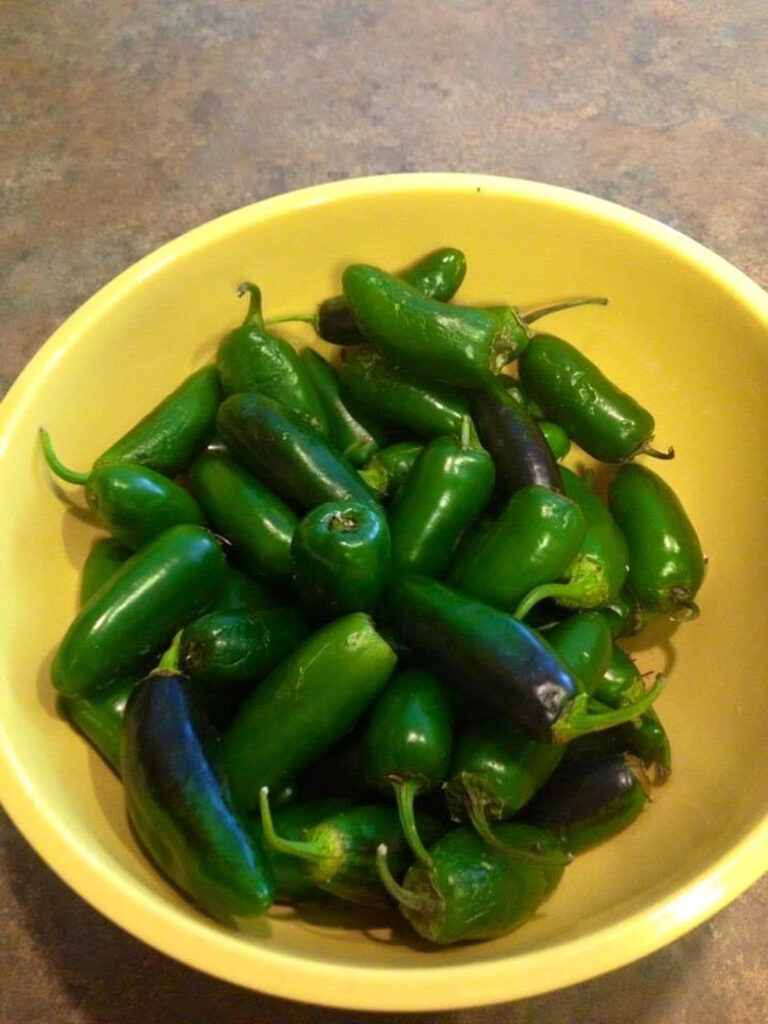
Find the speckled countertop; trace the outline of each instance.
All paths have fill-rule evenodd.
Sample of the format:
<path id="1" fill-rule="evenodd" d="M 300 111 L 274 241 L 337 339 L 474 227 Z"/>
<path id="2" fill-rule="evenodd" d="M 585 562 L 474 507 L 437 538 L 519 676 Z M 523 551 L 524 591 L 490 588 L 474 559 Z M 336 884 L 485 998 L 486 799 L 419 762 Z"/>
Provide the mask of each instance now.
<path id="1" fill-rule="evenodd" d="M 765 286 L 768 282 L 768 11 L 764 0 L 442 0 L 440 5 L 413 0 L 310 0 L 237 4 L 234 0 L 133 0 L 95 5 L 85 0 L 7 0 L 0 10 L 0 80 L 4 97 L 0 159 L 5 217 L 0 246 L 0 388 L 4 390 L 59 322 L 116 273 L 163 242 L 225 211 L 292 188 L 361 174 L 438 169 L 497 173 L 558 183 L 610 198 L 670 223 L 726 257 Z M 4 818 L 0 821 L 0 1024 L 187 1024 L 406 1019 L 312 1009 L 249 993 L 191 971 L 140 944 L 94 912 L 57 879 Z M 764 1024 L 768 1019 L 768 882 L 766 878 L 710 922 L 648 959 L 597 980 L 544 997 L 484 1010 L 423 1016 L 421 1020 L 481 1024 L 727 1024 Z"/>

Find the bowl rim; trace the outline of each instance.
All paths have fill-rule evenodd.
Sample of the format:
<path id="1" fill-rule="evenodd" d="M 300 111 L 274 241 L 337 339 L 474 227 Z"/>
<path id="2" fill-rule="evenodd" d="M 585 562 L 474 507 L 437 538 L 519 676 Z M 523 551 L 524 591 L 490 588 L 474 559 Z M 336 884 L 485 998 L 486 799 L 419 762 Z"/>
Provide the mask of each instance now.
<path id="1" fill-rule="evenodd" d="M 58 820 L 55 808 L 37 799 L 34 782 L 17 758 L 4 714 L 0 714 L 0 801 L 25 838 L 61 879 L 107 918 L 152 947 L 192 967 L 238 985 L 277 996 L 331 1007 L 360 1010 L 418 1011 L 469 1008 L 537 995 L 580 982 L 631 963 L 676 939 L 732 901 L 768 870 L 768 814 L 724 853 L 669 897 L 656 899 L 650 906 L 593 932 L 527 952 L 466 964 L 414 967 L 369 967 L 309 959 L 243 941 L 243 937 L 167 901 L 164 896 L 141 885 L 113 859 L 97 856 Z M 646 215 L 589 194 L 539 182 L 474 173 L 422 172 L 370 176 L 329 182 L 267 198 L 215 218 L 162 245 L 108 282 L 63 322 L 26 365 L 0 405 L 0 469 L 11 444 L 14 428 L 39 382 L 55 370 L 56 363 L 92 321 L 140 283 L 191 249 L 200 249 L 227 235 L 233 226 L 270 219 L 282 213 L 352 197 L 411 192 L 485 192 L 567 208 L 618 224 L 673 251 L 732 295 L 768 326 L 768 293 L 736 267 L 682 233 Z M 6 701 L 0 688 L 0 711 Z"/>

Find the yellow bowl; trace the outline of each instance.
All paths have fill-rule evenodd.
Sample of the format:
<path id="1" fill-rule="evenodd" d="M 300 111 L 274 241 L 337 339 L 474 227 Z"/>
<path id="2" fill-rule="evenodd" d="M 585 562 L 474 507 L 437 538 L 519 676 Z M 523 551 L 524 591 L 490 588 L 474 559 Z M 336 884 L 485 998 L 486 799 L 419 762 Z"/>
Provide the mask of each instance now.
<path id="1" fill-rule="evenodd" d="M 604 201 L 545 185 L 474 175 L 419 174 L 336 182 L 272 199 L 222 217 L 161 248 L 112 281 L 62 325 L 20 376 L 0 410 L 0 486 L 5 508 L 0 554 L 3 571 L 0 616 L 0 793 L 8 811 L 34 847 L 67 883 L 114 922 L 173 957 L 232 982 L 298 1000 L 369 1010 L 420 1010 L 469 1006 L 529 996 L 614 969 L 673 940 L 745 890 L 768 866 L 768 635 L 761 628 L 768 617 L 768 477 L 763 466 L 768 432 L 768 295 L 713 253 L 659 223 Z M 670 666 L 670 684 L 659 705 L 674 747 L 674 778 L 635 825 L 612 842 L 578 859 L 539 917 L 502 940 L 433 951 L 387 941 L 387 933 L 358 931 L 351 918 L 302 917 L 277 909 L 248 937 L 219 927 L 182 901 L 143 860 L 127 828 L 118 780 L 56 714 L 48 676 L 52 653 L 75 610 L 79 571 L 95 532 L 62 503 L 39 455 L 36 428 L 47 423 L 65 462 L 83 467 L 193 368 L 211 359 L 220 335 L 243 316 L 234 288 L 245 277 L 261 283 L 268 314 L 307 309 L 339 288 L 339 272 L 347 262 L 364 260 L 395 268 L 439 244 L 465 249 L 469 270 L 461 301 L 532 303 L 564 294 L 607 294 L 612 304 L 557 315 L 550 328 L 572 339 L 610 375 L 655 412 L 659 445 L 676 444 L 677 460 L 655 467 L 676 488 L 695 522 L 710 560 L 698 621 L 677 630 L 657 629 L 638 645 L 641 668 Z M 309 328 L 288 329 L 290 336 L 310 340 Z"/>

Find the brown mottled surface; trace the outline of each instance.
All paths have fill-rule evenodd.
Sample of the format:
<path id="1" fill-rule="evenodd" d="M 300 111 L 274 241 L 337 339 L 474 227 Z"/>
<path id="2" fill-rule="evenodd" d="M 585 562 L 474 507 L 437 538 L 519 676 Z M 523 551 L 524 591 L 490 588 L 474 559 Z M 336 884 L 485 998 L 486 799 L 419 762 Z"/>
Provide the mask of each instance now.
<path id="1" fill-rule="evenodd" d="M 445 0 L 439 4 L 391 0 L 236 3 L 231 0 L 133 0 L 103 4 L 74 0 L 7 0 L 0 11 L 0 67 L 5 135 L 0 151 L 5 223 L 0 242 L 1 392 L 56 326 L 100 285 L 155 246 L 222 212 L 291 188 L 355 175 L 410 170 L 471 170 L 532 178 L 575 187 L 625 204 L 672 224 L 722 254 L 765 286 L 768 281 L 768 162 L 766 156 L 768 93 L 768 14 L 764 0 L 589 0 Z M 0 887 L 0 1024 L 117 1024 L 150 1019 L 154 1024 L 393 1020 L 285 1004 L 211 980 L 158 955 L 118 930 L 65 888 L 3 818 Z M 764 1024 L 768 1019 L 768 974 L 763 946 L 768 924 L 768 881 L 764 880 L 716 918 L 665 950 L 621 971 L 560 993 L 482 1011 L 424 1016 L 426 1021 L 573 1024 Z"/>

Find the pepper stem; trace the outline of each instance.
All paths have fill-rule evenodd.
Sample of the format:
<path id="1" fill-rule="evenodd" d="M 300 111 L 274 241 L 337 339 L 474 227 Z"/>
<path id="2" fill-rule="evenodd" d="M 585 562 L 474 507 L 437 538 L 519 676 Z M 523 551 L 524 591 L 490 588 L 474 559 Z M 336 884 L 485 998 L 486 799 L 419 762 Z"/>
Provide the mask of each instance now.
<path id="1" fill-rule="evenodd" d="M 635 451 L 631 457 L 633 458 L 639 455 L 645 455 L 662 460 L 672 460 L 675 456 L 675 451 L 674 447 L 670 445 L 665 453 L 651 446 L 652 437 L 649 440 L 645 442 Z"/>
<path id="2" fill-rule="evenodd" d="M 259 803 L 263 837 L 266 843 L 276 851 L 311 861 L 320 861 L 324 859 L 324 854 L 316 848 L 313 844 L 305 842 L 288 840 L 277 835 L 275 830 L 269 802 L 269 790 L 268 786 L 263 786 L 259 793 Z"/>
<path id="3" fill-rule="evenodd" d="M 401 826 L 406 839 L 417 859 L 429 867 L 432 863 L 432 859 L 420 837 L 415 819 L 414 806 L 414 800 L 421 787 L 415 779 L 405 781 L 393 780 L 392 784 L 394 789 Z"/>
<path id="4" fill-rule="evenodd" d="M 54 451 L 49 433 L 46 428 L 40 427 L 40 434 L 42 449 L 46 463 L 55 475 L 69 483 L 84 485 L 87 481 L 89 477 L 89 473 L 80 473 L 68 468 L 61 463 Z"/>
<path id="5" fill-rule="evenodd" d="M 250 293 L 250 299 L 249 308 L 243 322 L 243 326 L 254 326 L 262 328 L 265 326 L 262 310 L 262 301 L 261 290 L 256 284 L 247 281 L 240 284 L 237 290 L 238 297 L 243 297 L 246 293 Z"/>
<path id="6" fill-rule="evenodd" d="M 555 723 L 551 728 L 552 742 L 558 744 L 566 744 L 580 736 L 599 731 L 603 731 L 636 719 L 648 710 L 661 694 L 666 683 L 666 679 L 662 673 L 656 676 L 655 684 L 642 698 L 633 704 L 614 710 L 590 713 L 588 706 L 590 699 L 585 693 L 576 696 L 569 708 Z"/>
<path id="7" fill-rule="evenodd" d="M 544 599 L 551 598 L 566 607 L 593 608 L 604 605 L 610 596 L 607 587 L 604 570 L 596 560 L 588 556 L 579 556 L 572 564 L 568 582 L 543 584 L 533 589 L 519 604 L 515 610 L 514 617 L 522 620 L 528 615 L 534 606 Z"/>
<path id="8" fill-rule="evenodd" d="M 421 898 L 416 894 L 406 889 L 395 880 L 390 871 L 387 861 L 387 845 L 382 843 L 377 846 L 376 857 L 376 866 L 382 884 L 386 891 L 400 904 L 416 912 L 425 912 L 428 908 L 428 903 L 426 899 Z"/>
<path id="9" fill-rule="evenodd" d="M 179 670 L 180 648 L 181 637 L 183 630 L 179 630 L 175 635 L 169 647 L 162 656 L 157 666 L 156 671 L 168 671 L 175 672 Z"/>
<path id="10" fill-rule="evenodd" d="M 285 315 L 273 316 L 264 321 L 265 326 L 269 326 L 289 322 L 301 322 L 311 324 L 317 331 L 318 322 L 318 318 L 316 314 L 283 314 Z"/>
<path id="11" fill-rule="evenodd" d="M 374 459 L 366 466 L 358 471 L 358 474 L 371 490 L 381 497 L 387 496 L 390 479 L 390 476 L 386 469 Z"/>
<path id="12" fill-rule="evenodd" d="M 609 301 L 607 297 L 577 297 L 561 301 L 547 306 L 534 309 L 529 312 L 520 312 L 521 318 L 528 324 L 532 323 L 541 318 L 561 311 L 576 307 L 587 305 L 607 305 Z"/>
<path id="13" fill-rule="evenodd" d="M 508 846 L 501 842 L 493 831 L 483 809 L 483 805 L 470 798 L 467 802 L 467 811 L 472 825 L 486 844 L 510 857 L 538 864 L 548 863 L 553 864 L 559 864 L 566 863 L 568 859 L 565 853 L 560 851 L 553 851 L 549 853 L 521 850 L 517 848 Z"/>

